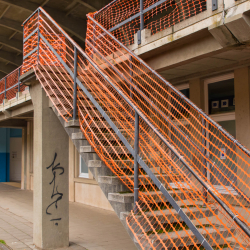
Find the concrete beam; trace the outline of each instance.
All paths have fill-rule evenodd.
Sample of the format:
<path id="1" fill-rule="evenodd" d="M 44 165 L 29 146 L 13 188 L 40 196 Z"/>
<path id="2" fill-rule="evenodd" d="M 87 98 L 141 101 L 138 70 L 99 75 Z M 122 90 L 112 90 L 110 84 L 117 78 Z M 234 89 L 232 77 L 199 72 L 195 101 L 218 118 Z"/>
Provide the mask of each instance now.
<path id="1" fill-rule="evenodd" d="M 61 11 L 47 7 L 45 6 L 44 8 L 48 13 L 50 15 L 54 18 L 56 22 L 57 22 L 67 31 L 68 31 L 77 37 L 82 40 L 85 40 L 86 22 L 86 21 L 71 17 L 69 17 L 65 18 L 65 14 Z M 23 1 L 17 0 L 0 0 L 0 2 L 13 6 L 18 7 L 31 13 L 35 11 L 39 6 L 40 5 L 31 2 L 27 0 L 21 0 Z"/>
<path id="2" fill-rule="evenodd" d="M 15 21 L 10 19 L 5 18 L 1 18 L 3 19 L 0 19 L 0 26 L 5 27 L 11 29 L 20 33 L 23 33 L 22 23 L 20 22 Z"/>
<path id="3" fill-rule="evenodd" d="M 227 27 L 237 39 L 239 42 L 244 43 L 249 42 L 250 40 L 250 16 L 247 15 L 243 13 L 241 13 L 236 15 L 225 19 L 225 24 Z"/>
<path id="4" fill-rule="evenodd" d="M 13 64 L 17 66 L 20 66 L 21 65 L 23 60 L 22 56 L 18 56 L 14 53 L 9 52 L 1 50 L 0 51 L 0 58 L 1 58 L 7 61 L 12 63 Z"/>
<path id="5" fill-rule="evenodd" d="M 248 58 L 247 60 L 239 61 L 235 63 L 233 63 L 229 65 L 219 66 L 215 68 L 211 69 L 204 69 L 204 71 L 199 72 L 192 74 L 187 75 L 180 77 L 174 78 L 169 81 L 173 84 L 175 84 L 185 82 L 188 80 L 195 78 L 204 77 L 210 77 L 213 75 L 219 74 L 217 73 L 220 72 L 220 74 L 228 72 L 228 71 L 237 69 L 246 66 L 250 65 L 250 61 Z"/>
<path id="6" fill-rule="evenodd" d="M 4 36 L 0 36 L 0 43 L 19 52 L 22 53 L 23 51 L 22 41 L 14 39 L 9 40 L 9 38 Z"/>
<path id="7" fill-rule="evenodd" d="M 27 125 L 27 121 L 19 119 L 7 119 L 9 120 L 0 121 L 0 127 L 6 127 L 19 128 L 26 127 Z"/>
<path id="8" fill-rule="evenodd" d="M 217 54 L 222 49 L 221 45 L 217 42 L 207 30 L 203 30 L 198 32 L 190 37 L 186 37 L 186 39 L 181 40 L 173 42 L 160 51 L 162 53 L 151 55 L 153 56 L 144 60 L 155 70 L 160 72 L 170 68 L 174 68 L 185 64 L 191 62 L 210 56 Z"/>
<path id="9" fill-rule="evenodd" d="M 17 66 L 9 65 L 11 64 L 6 65 L 5 63 L 0 62 L 0 71 L 4 73 L 8 74 L 17 68 L 15 67 Z"/>
<path id="10" fill-rule="evenodd" d="M 33 239 L 35 246 L 41 249 L 55 249 L 69 246 L 69 161 L 69 138 L 63 127 L 51 108 L 49 106 L 49 99 L 37 80 L 31 87 L 30 91 L 34 106 L 34 155 L 33 159 L 34 173 L 34 211 L 33 215 L 34 219 L 33 234 Z"/>
<path id="11" fill-rule="evenodd" d="M 222 23 L 222 19 L 221 21 L 218 25 L 217 23 L 208 27 L 209 32 L 211 33 L 216 40 L 223 48 L 226 47 L 235 45 L 239 42 L 237 40 L 230 31 L 227 26 Z"/>

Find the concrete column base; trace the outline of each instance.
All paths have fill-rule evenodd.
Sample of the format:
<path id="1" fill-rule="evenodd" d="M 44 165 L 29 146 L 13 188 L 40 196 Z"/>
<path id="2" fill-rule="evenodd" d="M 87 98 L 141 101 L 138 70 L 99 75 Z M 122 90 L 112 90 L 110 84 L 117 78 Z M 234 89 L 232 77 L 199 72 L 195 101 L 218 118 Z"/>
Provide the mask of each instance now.
<path id="1" fill-rule="evenodd" d="M 39 82 L 35 81 L 30 88 L 30 92 L 34 108 L 34 165 L 33 163 L 34 169 L 34 227 L 33 231 L 34 239 L 34 244 L 38 247 L 44 249 L 53 249 L 65 247 L 69 246 L 69 176 L 68 172 L 69 156 L 69 138 L 53 111 L 49 106 L 49 99 L 46 95 Z"/>

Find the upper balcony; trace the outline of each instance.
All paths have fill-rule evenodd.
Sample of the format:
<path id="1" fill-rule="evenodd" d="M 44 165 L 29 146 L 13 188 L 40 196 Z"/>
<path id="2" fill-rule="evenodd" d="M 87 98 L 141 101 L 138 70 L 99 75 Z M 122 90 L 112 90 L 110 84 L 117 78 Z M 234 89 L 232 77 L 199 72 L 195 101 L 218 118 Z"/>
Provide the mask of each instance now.
<path id="1" fill-rule="evenodd" d="M 220 71 L 226 71 L 238 66 L 242 66 L 249 64 L 250 56 L 250 51 L 247 46 L 250 40 L 250 1 L 246 0 L 170 0 L 165 1 L 155 0 L 143 0 L 144 5 L 142 9 L 139 0 L 127 1 L 129 0 L 122 0 L 118 1 L 114 1 L 109 5 L 95 14 L 95 18 L 99 22 L 122 42 L 142 58 L 153 68 L 162 74 L 165 78 L 173 83 L 178 83 L 186 80 L 190 78 L 210 75 Z"/>
<path id="2" fill-rule="evenodd" d="M 154 0 L 115 0 L 99 11 L 93 14 L 94 18 L 136 54 L 141 56 L 150 66 L 159 72 L 168 80 L 172 83 L 177 83 L 188 80 L 190 78 L 204 76 L 213 74 L 219 71 L 227 71 L 234 67 L 242 66 L 250 64 L 250 50 L 248 46 L 250 39 L 250 0 Z M 0 80 L 0 104 L 4 103 L 2 109 L 7 106 L 7 100 L 13 99 L 8 105 L 15 102 L 16 95 L 24 87 L 20 85 L 19 76 L 23 72 L 16 70 L 7 77 Z M 37 43 L 36 41 L 24 50 L 24 59 L 32 52 L 31 48 L 36 50 Z M 23 67 L 24 74 L 34 63 L 31 63 Z M 22 100 L 26 101 L 26 97 Z"/>

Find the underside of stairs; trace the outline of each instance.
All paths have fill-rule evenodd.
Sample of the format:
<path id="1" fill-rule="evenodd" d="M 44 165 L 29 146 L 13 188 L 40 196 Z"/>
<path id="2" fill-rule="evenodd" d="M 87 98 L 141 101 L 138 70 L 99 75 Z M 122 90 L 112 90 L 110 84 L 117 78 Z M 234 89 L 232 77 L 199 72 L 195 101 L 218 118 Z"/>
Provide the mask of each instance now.
<path id="1" fill-rule="evenodd" d="M 134 237 L 133 235 L 127 226 L 126 222 L 126 218 L 134 207 L 134 195 L 129 190 L 112 172 L 100 159 L 86 139 L 83 134 L 80 128 L 79 120 L 73 120 L 66 122 L 57 111 L 54 106 L 52 109 L 57 116 L 65 130 L 71 139 L 76 148 L 88 167 L 94 178 L 98 183 L 102 191 L 105 195 L 109 202 L 129 234 L 138 249 L 141 249 L 139 245 L 134 241 Z"/>
<path id="2" fill-rule="evenodd" d="M 134 195 L 122 182 L 118 177 L 114 175 L 110 169 L 100 159 L 95 151 L 88 142 L 80 129 L 79 120 L 71 120 L 67 123 L 57 111 L 55 107 L 51 108 L 57 116 L 65 130 L 71 139 L 79 153 L 87 165 L 90 171 L 95 179 L 122 223 L 126 229 L 129 235 L 138 249 L 142 249 L 137 240 L 129 228 L 126 219 L 134 208 Z M 154 225 L 156 231 L 160 232 L 162 226 L 168 229 L 171 240 L 163 238 L 164 245 L 154 237 L 154 233 L 147 221 L 142 215 L 137 217 L 141 224 L 143 230 L 138 230 L 140 240 L 143 242 L 142 238 L 146 236 L 142 235 L 145 231 L 150 237 L 152 242 L 153 248 L 145 241 L 145 245 L 143 245 L 143 249 L 152 250 L 150 249 L 167 249 L 172 250 L 176 249 L 174 243 L 179 245 L 179 249 L 187 249 L 186 246 L 190 249 L 195 249 L 194 242 L 199 246 L 200 244 L 195 235 L 190 231 L 189 233 L 192 237 L 193 241 L 190 241 L 190 239 L 180 227 L 179 236 L 171 229 L 171 225 L 166 222 L 165 216 L 162 216 L 162 212 L 167 215 L 173 226 L 176 227 L 178 222 L 182 222 L 184 226 L 188 230 L 184 221 L 180 217 L 174 209 L 171 211 L 176 215 L 175 219 L 167 208 L 162 207 L 162 211 L 158 211 L 157 221 Z M 200 229 L 203 236 L 209 240 L 209 235 L 213 235 L 213 238 L 217 238 L 217 242 L 223 249 L 227 250 L 230 243 L 230 239 L 224 240 L 218 234 L 210 225 L 204 225 L 208 228 L 208 232 L 202 229 Z M 190 206 L 192 213 L 184 208 L 184 212 L 192 219 L 194 215 L 199 219 L 211 217 L 211 218 L 215 215 L 205 207 L 202 206 L 202 202 L 198 202 L 203 214 L 194 207 Z M 216 226 L 225 238 L 228 234 L 228 230 L 218 224 Z M 185 195 L 180 191 L 177 199 L 176 193 L 170 192 L 172 196 L 178 200 L 178 198 L 185 200 Z M 151 212 L 146 210 L 146 215 L 150 221 L 151 218 Z M 212 211 L 218 215 L 218 208 L 214 207 Z M 183 240 L 184 244 L 180 242 L 180 235 Z M 133 225 L 132 218 L 129 222 Z M 208 242 L 213 246 L 213 241 Z M 154 190 L 150 193 L 154 196 Z M 235 249 L 242 249 L 236 247 L 233 243 Z M 156 220 L 153 215 L 151 219 Z M 167 201 L 163 195 L 161 197 Z M 201 245 L 199 249 L 204 249 Z M 190 191 L 190 196 L 192 195 L 192 191 Z M 133 179 L 133 175 L 131 175 L 131 179 Z M 232 228 L 230 232 L 234 232 Z M 161 205 L 160 200 L 158 205 Z"/>

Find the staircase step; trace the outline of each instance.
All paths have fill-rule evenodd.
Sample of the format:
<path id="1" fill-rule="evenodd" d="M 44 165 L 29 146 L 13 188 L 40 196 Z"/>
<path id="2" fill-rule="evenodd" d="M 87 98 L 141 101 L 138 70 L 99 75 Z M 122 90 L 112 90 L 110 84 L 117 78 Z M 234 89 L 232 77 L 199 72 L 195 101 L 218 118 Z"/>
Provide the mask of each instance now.
<path id="1" fill-rule="evenodd" d="M 93 147 L 91 146 L 81 146 L 80 149 L 80 153 L 95 153 L 95 151 Z"/>
<path id="2" fill-rule="evenodd" d="M 109 193 L 108 199 L 112 201 L 123 202 L 124 199 L 129 200 L 132 202 L 134 198 L 134 194 L 132 193 Z M 184 192 L 177 190 L 174 192 L 170 190 L 168 192 L 170 193 L 175 200 L 176 201 L 182 200 L 186 200 L 186 196 L 187 194 L 187 196 L 192 198 L 194 194 L 191 190 L 187 192 L 186 191 L 186 195 L 182 193 Z M 163 195 L 161 191 L 150 191 L 146 193 L 144 193 L 146 196 L 149 195 L 156 201 L 154 202 L 160 202 L 165 201 L 163 202 L 168 202 L 164 195 Z M 139 192 L 142 193 L 144 192 Z"/>
<path id="3" fill-rule="evenodd" d="M 76 120 L 70 120 L 67 122 L 65 122 L 65 128 L 80 128 L 79 120 L 78 119 Z"/>
<path id="4" fill-rule="evenodd" d="M 183 220 L 175 209 L 167 209 L 162 208 L 161 210 L 156 210 L 155 211 L 156 207 L 154 207 L 152 212 L 150 211 L 146 212 L 145 210 L 144 215 L 135 215 L 137 221 L 136 223 L 134 219 L 135 218 L 131 217 L 128 218 L 130 226 L 135 229 L 135 226 L 137 229 L 137 233 L 139 233 L 137 226 L 138 228 L 138 223 L 141 225 L 140 229 L 146 232 L 152 231 L 152 224 L 154 228 L 153 229 L 158 230 L 162 229 L 162 226 L 165 227 L 170 223 L 183 222 Z M 190 220 L 194 220 L 193 223 L 195 224 L 197 223 L 196 218 L 201 219 L 205 218 L 212 217 L 215 215 L 213 214 L 218 214 L 218 210 L 214 207 L 209 209 L 198 204 L 199 208 L 195 207 L 191 207 L 187 208 L 182 206 L 184 204 L 181 201 L 177 202 L 182 208 L 183 212 L 188 216 Z M 123 216 L 127 216 L 126 214 Z M 150 225 L 149 223 L 148 221 L 150 221 Z M 142 231 L 140 233 L 144 233 Z"/>
<path id="5" fill-rule="evenodd" d="M 196 236 L 193 234 L 191 230 L 187 230 L 187 233 L 183 230 L 182 231 L 178 231 L 178 236 L 175 232 L 171 232 L 166 235 L 165 234 L 165 233 L 158 234 L 157 236 L 153 234 L 147 236 L 150 240 L 155 249 L 159 250 L 162 249 L 171 249 L 175 247 L 174 242 L 178 247 L 191 246 L 195 243 L 199 245 L 200 243 Z M 222 234 L 223 237 L 228 237 L 228 233 L 230 233 L 230 231 L 222 227 L 218 227 L 216 231 L 213 227 L 207 227 L 205 231 L 204 229 L 199 229 L 199 231 L 207 240 L 210 245 L 215 246 L 215 242 L 218 243 L 216 244 L 222 245 L 227 243 L 227 240 L 225 240 L 218 234 L 217 230 Z M 141 234 L 138 234 L 137 236 L 143 244 L 144 249 L 152 249 L 145 236 Z M 183 241 L 180 241 L 180 237 L 181 237 Z M 157 238 L 160 237 L 161 241 Z M 163 241 L 164 245 L 160 242 Z M 235 230 L 231 230 L 232 233 Z M 215 239 L 214 243 L 213 239 Z M 188 232 L 189 235 L 187 235 Z M 184 241 L 185 245 L 183 243 Z"/>
<path id="6" fill-rule="evenodd" d="M 103 153 L 106 154 L 114 154 L 119 155 L 130 154 L 128 150 L 125 146 L 112 146 L 114 147 L 108 146 L 104 146 Z M 83 153 L 95 152 L 94 148 L 90 146 L 83 146 L 80 148 L 80 152 Z"/>
<path id="7" fill-rule="evenodd" d="M 83 133 L 82 132 L 78 132 L 76 133 L 72 133 L 71 138 L 73 140 L 86 140 L 86 139 Z"/>
<path id="8" fill-rule="evenodd" d="M 103 183 L 108 183 L 112 184 L 112 182 L 117 182 L 119 180 L 120 182 L 120 180 L 129 178 L 130 180 L 134 181 L 134 175 L 127 175 L 125 176 L 104 176 L 99 178 L 98 181 L 98 182 Z M 138 177 L 139 181 L 140 179 L 139 184 L 145 183 L 143 184 L 147 184 L 152 183 L 152 181 L 148 175 L 139 175 Z M 164 179 L 165 180 L 169 180 L 169 176 L 168 178 L 166 174 L 163 175 L 155 174 L 156 178 L 157 177 L 161 182 L 163 177 Z M 126 174 L 126 169 L 124 171 Z"/>
<path id="9" fill-rule="evenodd" d="M 126 168 L 128 167 L 132 169 L 134 168 L 134 164 L 133 160 L 113 160 L 114 163 L 120 168 Z M 96 167 L 106 167 L 105 163 L 103 161 L 99 160 L 91 160 L 90 162 L 89 160 L 89 165 L 87 166 L 91 168 Z"/>

